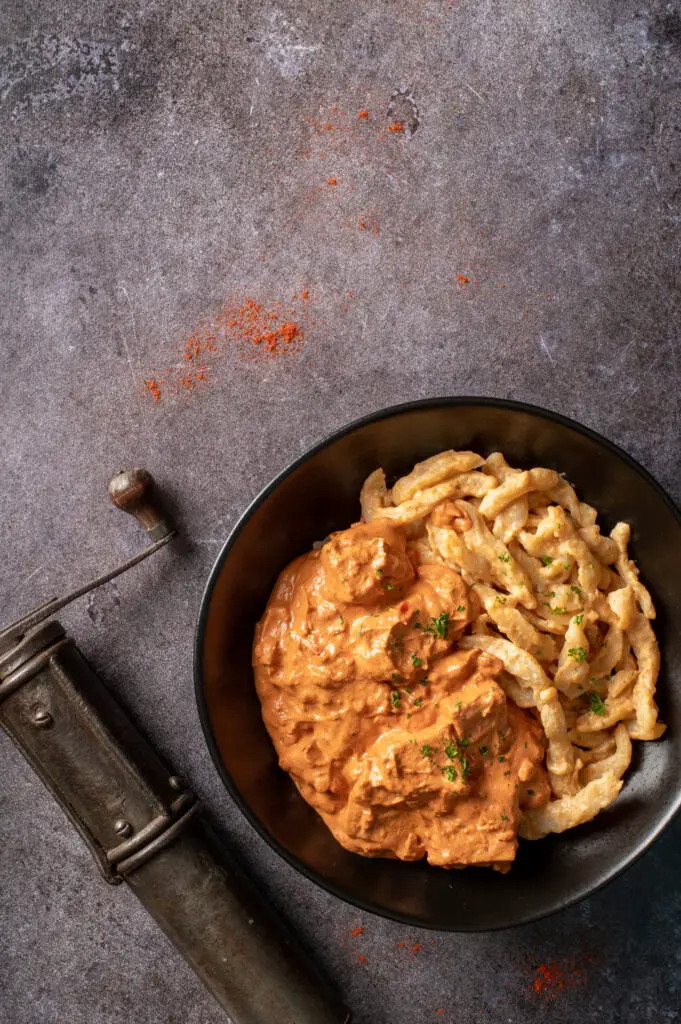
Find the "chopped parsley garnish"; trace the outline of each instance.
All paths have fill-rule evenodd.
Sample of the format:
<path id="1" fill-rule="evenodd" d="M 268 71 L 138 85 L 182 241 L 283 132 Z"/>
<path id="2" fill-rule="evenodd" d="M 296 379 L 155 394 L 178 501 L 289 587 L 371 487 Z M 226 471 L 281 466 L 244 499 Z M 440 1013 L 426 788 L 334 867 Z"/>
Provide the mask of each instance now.
<path id="1" fill-rule="evenodd" d="M 502 814 L 501 816 L 501 820 L 503 821 L 507 821 L 509 820 L 507 815 L 506 814 Z"/>
<path id="2" fill-rule="evenodd" d="M 586 662 L 588 658 L 588 653 L 586 649 L 582 647 L 575 648 L 570 648 L 568 651 L 568 656 L 574 659 L 577 663 L 581 664 Z"/>
<path id="3" fill-rule="evenodd" d="M 432 753 L 432 748 L 430 744 L 424 744 L 421 748 L 421 752 L 425 757 L 430 758 Z"/>
<path id="4" fill-rule="evenodd" d="M 479 749 L 481 756 L 486 756 L 488 752 L 488 750 L 487 746 L 480 746 Z"/>
<path id="5" fill-rule="evenodd" d="M 527 791 L 528 795 L 532 795 L 531 796 L 535 795 L 535 790 L 533 789 L 528 789 Z"/>
<path id="6" fill-rule="evenodd" d="M 424 686 L 424 687 L 428 685 L 429 681 L 428 677 L 427 676 L 420 680 L 419 685 Z"/>
<path id="7" fill-rule="evenodd" d="M 458 742 L 460 742 L 460 746 L 464 748 L 468 747 L 469 743 L 468 739 L 464 737 Z"/>
<path id="8" fill-rule="evenodd" d="M 456 611 L 459 612 L 465 612 L 466 610 L 466 606 L 464 605 L 458 605 Z"/>
<path id="9" fill-rule="evenodd" d="M 376 575 L 382 575 L 384 571 L 382 568 L 378 568 L 377 570 L 376 568 Z"/>
<path id="10" fill-rule="evenodd" d="M 417 620 L 414 624 L 414 628 L 417 629 L 423 629 L 423 628 L 422 624 L 418 621 Z"/>
<path id="11" fill-rule="evenodd" d="M 421 707 L 422 703 L 422 698 L 420 697 L 415 700 L 414 701 L 414 706 L 419 707 Z"/>
<path id="12" fill-rule="evenodd" d="M 389 591 L 393 589 L 395 589 L 394 588 L 393 584 L 389 582 L 385 582 L 384 585 L 385 590 Z"/>
<path id="13" fill-rule="evenodd" d="M 499 755 L 497 759 L 499 763 L 502 763 L 506 761 L 506 757 L 502 755 Z"/>
<path id="14" fill-rule="evenodd" d="M 462 778 L 464 782 L 467 780 L 470 770 L 470 765 L 468 760 L 464 756 L 460 759 Z"/>
<path id="15" fill-rule="evenodd" d="M 498 559 L 503 562 L 506 563 L 510 562 L 511 558 L 511 557 L 509 553 L 499 554 Z"/>
<path id="16" fill-rule="evenodd" d="M 343 627 L 345 623 L 345 622 L 344 618 L 341 613 L 341 615 L 339 615 L 340 623 Z"/>
<path id="17" fill-rule="evenodd" d="M 552 598 L 556 596 L 555 591 L 549 591 L 551 592 L 547 592 L 547 597 Z"/>
<path id="18" fill-rule="evenodd" d="M 579 613 L 581 614 L 575 616 L 575 622 L 577 625 L 581 625 L 583 621 L 583 617 L 584 617 L 583 613 Z"/>
<path id="19" fill-rule="evenodd" d="M 507 731 L 505 730 L 497 730 L 499 736 L 502 741 L 505 741 L 507 733 Z"/>
<path id="20" fill-rule="evenodd" d="M 567 614 L 567 609 L 561 606 L 557 606 L 550 609 L 551 613 L 557 615 L 563 615 Z"/>
<path id="21" fill-rule="evenodd" d="M 504 776 L 510 776 L 510 769 L 503 772 Z"/>
<path id="22" fill-rule="evenodd" d="M 391 692 L 391 703 L 394 708 L 400 708 L 401 696 L 399 692 L 395 690 Z"/>
<path id="23" fill-rule="evenodd" d="M 539 556 L 540 560 L 544 566 L 549 567 L 553 562 L 553 558 L 546 555 Z"/>
<path id="24" fill-rule="evenodd" d="M 394 683 L 398 683 L 402 681 L 402 679 L 401 675 L 397 672 L 393 672 L 391 678 Z"/>
<path id="25" fill-rule="evenodd" d="M 443 612 L 437 617 L 432 617 L 429 625 L 425 627 L 424 631 L 431 634 L 439 637 L 443 639 L 447 639 L 449 624 L 449 617 L 447 613 Z"/>
<path id="26" fill-rule="evenodd" d="M 606 707 L 604 702 L 598 693 L 594 691 L 588 691 L 587 695 L 590 711 L 595 714 L 601 716 L 605 715 L 606 711 Z"/>
<path id="27" fill-rule="evenodd" d="M 461 709 L 462 705 L 462 703 L 460 700 L 456 702 L 455 707 L 455 708 L 457 711 Z"/>
<path id="28" fill-rule="evenodd" d="M 582 596 L 582 592 L 579 586 L 573 584 L 573 585 L 570 586 L 570 590 L 576 594 L 581 600 Z"/>
<path id="29" fill-rule="evenodd" d="M 445 748 L 444 751 L 449 760 L 453 760 L 459 756 L 459 751 L 455 744 L 451 740 Z"/>
<path id="30" fill-rule="evenodd" d="M 567 572 L 571 569 L 571 564 L 569 560 L 567 560 L 564 565 L 564 571 Z"/>
<path id="31" fill-rule="evenodd" d="M 419 668 L 423 666 L 423 660 L 413 653 L 411 657 L 412 663 L 415 668 Z"/>
<path id="32" fill-rule="evenodd" d="M 449 765 L 445 767 L 445 774 L 449 782 L 452 783 L 456 780 L 457 776 L 456 770 L 453 766 Z"/>
<path id="33" fill-rule="evenodd" d="M 411 694 L 413 691 L 413 687 L 409 686 L 407 686 L 405 687 L 405 691 L 407 694 Z"/>

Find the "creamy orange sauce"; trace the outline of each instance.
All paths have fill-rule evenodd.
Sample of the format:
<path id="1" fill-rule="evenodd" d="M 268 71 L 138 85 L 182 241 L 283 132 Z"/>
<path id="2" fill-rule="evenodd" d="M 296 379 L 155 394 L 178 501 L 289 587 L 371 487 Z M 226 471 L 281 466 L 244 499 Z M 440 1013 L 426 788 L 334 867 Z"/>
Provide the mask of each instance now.
<path id="1" fill-rule="evenodd" d="M 536 719 L 510 702 L 496 680 L 503 667 L 498 659 L 477 650 L 457 650 L 457 641 L 479 611 L 477 598 L 456 572 L 441 564 L 421 564 L 404 528 L 380 519 L 334 534 L 322 548 L 296 559 L 280 576 L 256 633 L 252 662 L 264 720 L 282 765 L 343 846 L 362 855 L 427 861 L 445 867 L 488 864 L 505 871 L 516 856 L 517 828 L 522 809 L 549 800 L 543 732 Z"/>

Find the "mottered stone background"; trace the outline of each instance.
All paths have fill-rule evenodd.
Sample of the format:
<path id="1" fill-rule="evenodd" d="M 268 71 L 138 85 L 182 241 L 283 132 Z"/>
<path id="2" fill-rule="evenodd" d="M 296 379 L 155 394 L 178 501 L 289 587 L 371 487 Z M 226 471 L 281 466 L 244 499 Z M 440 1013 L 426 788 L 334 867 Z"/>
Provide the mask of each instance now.
<path id="1" fill-rule="evenodd" d="M 106 503 L 105 482 L 120 465 L 146 464 L 167 490 L 185 541 L 59 616 L 171 762 L 199 793 L 275 906 L 300 933 L 340 988 L 358 1024 L 572 1021 L 674 1021 L 681 1020 L 679 822 L 627 875 L 563 915 L 510 932 L 461 936 L 422 932 L 354 911 L 291 870 L 248 826 L 220 784 L 202 739 L 192 692 L 190 647 L 203 581 L 231 523 L 270 477 L 314 441 L 356 416 L 398 401 L 442 394 L 490 395 L 532 401 L 576 418 L 626 448 L 679 500 L 679 106 L 681 7 L 661 0 L 528 0 L 521 4 L 474 0 L 224 0 L 5 1 L 0 7 L 0 459 L 0 610 L 4 621 L 140 549 L 140 532 Z M 218 1024 L 225 1016 L 131 896 L 104 886 L 78 837 L 4 734 L 0 739 L 0 1020 L 5 1024 Z M 251 297 L 268 310 L 291 308 L 304 331 L 303 348 L 267 361 L 252 345 L 222 336 L 206 357 L 206 378 L 181 386 L 185 340 L 224 303 Z M 556 961 L 567 985 L 540 995 L 532 987 L 538 965 Z M 143 386 L 163 379 L 160 403 Z"/>

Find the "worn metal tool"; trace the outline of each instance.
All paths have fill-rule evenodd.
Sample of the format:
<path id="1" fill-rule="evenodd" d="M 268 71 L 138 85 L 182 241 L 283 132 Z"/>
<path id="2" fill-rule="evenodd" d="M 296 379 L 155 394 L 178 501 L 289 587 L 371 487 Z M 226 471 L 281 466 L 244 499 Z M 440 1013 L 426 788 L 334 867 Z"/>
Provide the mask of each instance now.
<path id="1" fill-rule="evenodd" d="M 56 620 L 46 621 L 58 609 L 131 568 L 169 542 L 175 534 L 155 503 L 152 476 L 142 469 L 114 476 L 109 489 L 114 504 L 138 518 L 154 542 L 142 553 L 64 597 L 50 601 L 0 632 L 0 721 L 87 843 L 104 878 L 113 885 L 125 881 L 236 1024 L 348 1024 L 349 1014 L 316 971 L 307 956 L 202 819 L 196 799 L 183 782 L 166 767 L 137 727 L 133 724 Z"/>

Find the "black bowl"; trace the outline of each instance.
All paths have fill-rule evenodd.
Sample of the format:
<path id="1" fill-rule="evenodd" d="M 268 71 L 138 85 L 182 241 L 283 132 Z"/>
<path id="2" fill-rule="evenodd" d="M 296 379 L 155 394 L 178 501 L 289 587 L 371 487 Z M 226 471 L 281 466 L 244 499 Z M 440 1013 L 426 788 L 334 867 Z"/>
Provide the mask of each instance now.
<path id="1" fill-rule="evenodd" d="M 258 832 L 291 864 L 327 890 L 361 908 L 413 925 L 462 931 L 488 930 L 529 922 L 570 905 L 611 880 L 633 862 L 663 830 L 681 804 L 681 515 L 657 483 L 629 456 L 593 432 L 565 418 L 531 406 L 487 399 L 438 399 L 388 409 L 354 423 L 319 444 L 278 476 L 257 498 L 235 526 L 215 563 L 202 601 L 196 637 L 195 672 L 198 707 L 208 746 L 227 789 Z M 598 508 L 601 525 L 608 530 L 621 518 L 632 525 L 632 551 L 658 610 L 656 630 L 664 658 L 657 699 L 669 731 L 660 742 L 635 744 L 635 758 L 618 801 L 591 824 L 536 842 L 522 842 L 512 871 L 504 876 L 487 869 L 445 870 L 424 864 L 365 858 L 343 850 L 281 769 L 262 720 L 251 668 L 252 636 L 278 574 L 291 560 L 331 532 L 359 519 L 359 488 L 369 472 L 382 465 L 390 479 L 409 470 L 415 462 L 447 448 L 471 449 L 484 454 L 501 449 L 511 463 L 522 467 L 547 466 L 565 473 L 583 499 Z"/>

